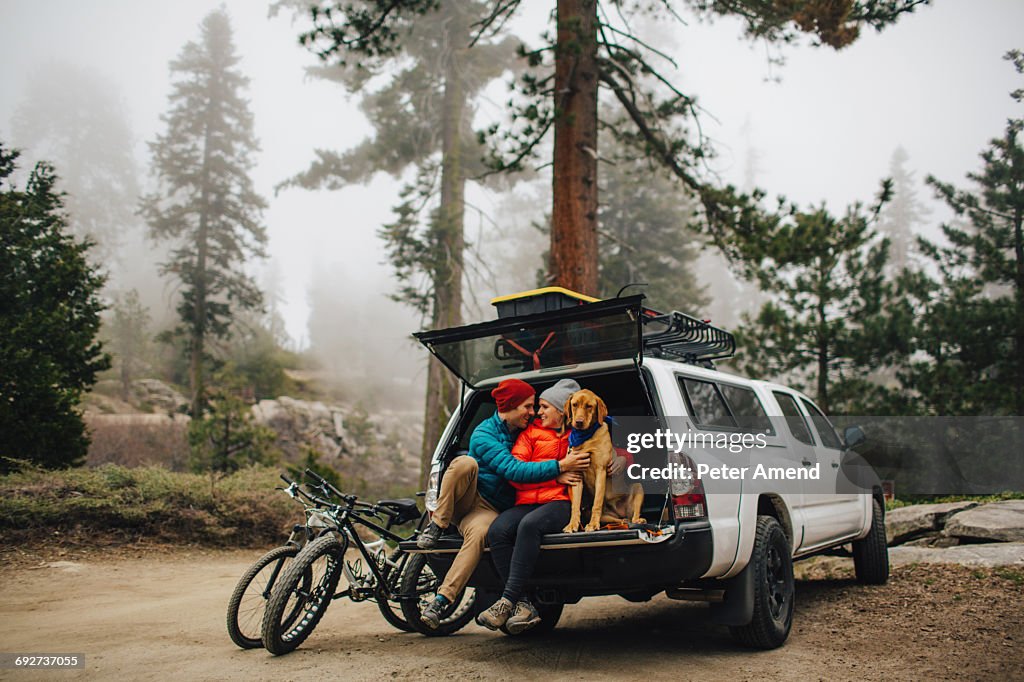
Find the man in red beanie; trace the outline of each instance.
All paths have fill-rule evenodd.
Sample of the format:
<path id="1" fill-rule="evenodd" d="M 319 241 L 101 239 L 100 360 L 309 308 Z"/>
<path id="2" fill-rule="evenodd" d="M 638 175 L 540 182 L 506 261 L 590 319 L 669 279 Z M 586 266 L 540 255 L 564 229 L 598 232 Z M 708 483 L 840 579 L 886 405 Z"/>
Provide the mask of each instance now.
<path id="1" fill-rule="evenodd" d="M 437 508 L 431 522 L 418 538 L 418 547 L 425 549 L 432 548 L 449 524 L 455 523 L 463 537 L 463 544 L 437 593 L 435 601 L 422 610 L 421 620 L 431 628 L 438 627 L 443 611 L 464 588 L 482 556 L 488 528 L 500 512 L 514 505 L 515 495 L 509 481 L 520 483 L 536 483 L 557 478 L 564 472 L 585 470 L 589 465 L 589 456 L 571 454 L 562 459 L 526 462 L 512 456 L 511 449 L 519 432 L 525 428 L 533 417 L 535 392 L 529 384 L 518 379 L 506 379 L 490 392 L 498 408 L 495 414 L 481 423 L 471 435 L 468 456 L 455 457 L 449 465 L 441 482 Z"/>

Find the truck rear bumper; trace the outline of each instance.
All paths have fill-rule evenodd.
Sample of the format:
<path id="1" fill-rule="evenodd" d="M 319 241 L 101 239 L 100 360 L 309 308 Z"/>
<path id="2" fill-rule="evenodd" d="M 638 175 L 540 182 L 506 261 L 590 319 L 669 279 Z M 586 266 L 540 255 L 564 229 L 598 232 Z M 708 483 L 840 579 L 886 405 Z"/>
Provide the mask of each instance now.
<path id="1" fill-rule="evenodd" d="M 553 600 L 572 602 L 583 596 L 606 594 L 652 594 L 705 574 L 712 562 L 712 537 L 710 525 L 705 522 L 678 525 L 667 529 L 668 537 L 645 538 L 642 531 L 628 530 L 549 534 L 542 540 L 542 550 L 529 586 L 556 595 Z M 434 572 L 443 579 L 461 545 L 461 537 L 443 537 L 435 548 L 427 551 L 419 550 L 413 541 L 401 542 L 402 550 L 428 554 L 428 562 Z M 501 591 L 502 584 L 491 562 L 489 551 L 484 554 L 468 585 L 480 589 Z"/>

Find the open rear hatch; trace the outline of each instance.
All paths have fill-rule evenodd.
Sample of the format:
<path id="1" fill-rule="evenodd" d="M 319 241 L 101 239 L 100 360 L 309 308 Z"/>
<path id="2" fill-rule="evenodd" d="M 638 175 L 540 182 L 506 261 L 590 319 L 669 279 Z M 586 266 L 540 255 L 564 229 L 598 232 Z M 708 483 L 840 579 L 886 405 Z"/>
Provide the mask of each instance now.
<path id="1" fill-rule="evenodd" d="M 534 370 L 563 369 L 590 362 L 633 358 L 640 362 L 642 345 L 643 295 L 587 303 L 568 308 L 441 330 L 420 332 L 412 334 L 469 387 L 475 388 L 486 380 Z"/>

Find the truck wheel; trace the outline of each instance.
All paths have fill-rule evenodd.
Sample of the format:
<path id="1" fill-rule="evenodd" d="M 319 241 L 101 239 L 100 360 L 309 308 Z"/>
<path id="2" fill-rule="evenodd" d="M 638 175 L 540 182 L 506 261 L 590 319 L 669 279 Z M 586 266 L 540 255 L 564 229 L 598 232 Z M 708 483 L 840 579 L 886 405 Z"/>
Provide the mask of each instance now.
<path id="1" fill-rule="evenodd" d="M 791 628 L 794 605 L 795 588 L 790 544 L 779 522 L 771 516 L 758 516 L 753 550 L 751 560 L 754 572 L 754 605 L 752 621 L 746 625 L 729 627 L 733 637 L 746 646 L 769 650 L 781 646 L 787 638 Z"/>
<path id="2" fill-rule="evenodd" d="M 873 584 L 878 585 L 886 583 L 889 575 L 889 562 L 883 510 L 878 500 L 872 500 L 872 518 L 871 529 L 866 537 L 853 543 L 853 555 L 856 579 L 863 584 Z"/>

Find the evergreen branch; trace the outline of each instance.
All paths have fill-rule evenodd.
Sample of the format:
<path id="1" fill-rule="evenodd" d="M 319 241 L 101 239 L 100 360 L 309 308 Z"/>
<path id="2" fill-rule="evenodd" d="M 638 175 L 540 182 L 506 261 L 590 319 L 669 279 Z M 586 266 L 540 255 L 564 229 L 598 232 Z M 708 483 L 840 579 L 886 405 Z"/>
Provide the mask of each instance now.
<path id="1" fill-rule="evenodd" d="M 686 95 L 679 90 L 669 81 L 656 70 L 637 52 L 628 48 L 615 44 L 614 49 L 622 52 L 632 59 L 639 65 L 642 72 L 648 73 L 664 85 L 671 93 L 688 104 L 692 104 L 692 98 Z M 615 59 L 611 53 L 609 50 L 609 59 Z"/>
<path id="2" fill-rule="evenodd" d="M 554 120 L 554 116 L 549 116 L 542 127 L 525 146 L 521 146 L 519 151 L 511 163 L 502 163 L 500 167 L 491 168 L 473 178 L 476 181 L 480 181 L 492 175 L 505 171 L 505 170 L 518 168 L 522 161 L 531 155 L 534 148 L 539 144 L 553 124 Z"/>
<path id="3" fill-rule="evenodd" d="M 607 28 L 616 34 L 625 37 L 664 59 L 674 67 L 678 69 L 678 64 L 674 58 L 643 41 L 634 35 L 620 30 L 609 24 L 601 22 L 600 28 Z M 607 47 L 612 47 L 620 49 L 625 49 L 618 43 L 611 43 L 607 42 L 602 43 Z"/>
<path id="4" fill-rule="evenodd" d="M 645 141 L 650 145 L 659 160 L 666 166 L 689 187 L 696 192 L 703 194 L 703 185 L 685 170 L 666 146 L 664 142 L 649 125 L 643 114 L 637 107 L 635 103 L 635 94 L 631 86 L 630 93 L 604 69 L 599 68 L 598 73 L 599 80 L 609 86 L 632 120 L 637 127 Z"/>
<path id="5" fill-rule="evenodd" d="M 631 252 L 635 253 L 639 251 L 636 246 L 627 242 L 627 241 L 621 239 L 616 235 L 600 228 L 598 228 L 598 234 L 612 241 L 621 247 Z"/>
<path id="6" fill-rule="evenodd" d="M 369 20 L 370 12 L 363 10 L 357 13 L 354 19 L 349 15 L 347 23 L 351 25 L 362 25 L 355 37 L 346 38 L 344 28 L 339 28 L 333 18 L 332 9 L 321 10 L 315 6 L 311 10 L 315 26 L 320 14 L 326 15 L 329 31 L 318 25 L 314 30 L 301 36 L 300 40 L 305 44 L 321 35 L 329 34 L 333 42 L 329 47 L 316 51 L 319 58 L 325 61 L 331 56 L 340 51 L 342 47 L 370 54 L 375 49 L 382 51 L 387 49 L 384 42 L 394 39 L 385 30 L 380 36 L 376 35 L 385 26 L 389 16 L 394 11 L 406 3 L 402 0 L 393 0 L 379 10 L 375 19 Z"/>
<path id="7" fill-rule="evenodd" d="M 472 24 L 472 27 L 480 27 L 478 31 L 473 36 L 469 44 L 470 48 L 474 47 L 486 32 L 490 31 L 491 36 L 498 34 L 517 9 L 522 0 L 497 0 L 490 14 L 479 21 Z"/>

